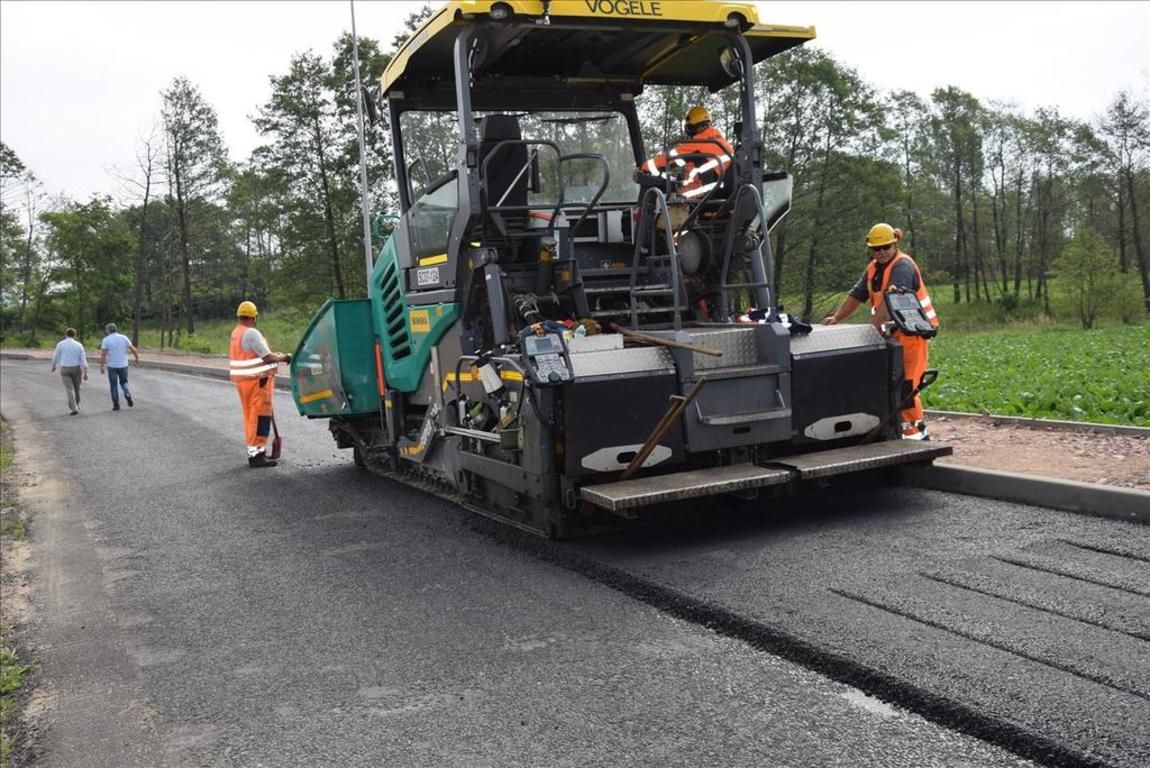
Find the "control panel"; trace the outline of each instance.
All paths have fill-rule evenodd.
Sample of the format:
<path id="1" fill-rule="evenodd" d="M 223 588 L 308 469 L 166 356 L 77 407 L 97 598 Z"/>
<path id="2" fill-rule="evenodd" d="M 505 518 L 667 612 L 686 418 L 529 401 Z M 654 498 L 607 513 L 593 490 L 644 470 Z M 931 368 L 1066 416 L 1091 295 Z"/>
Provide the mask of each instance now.
<path id="1" fill-rule="evenodd" d="M 527 363 L 526 367 L 532 379 L 539 385 L 556 385 L 573 380 L 569 352 L 561 335 L 554 333 L 547 333 L 541 336 L 529 335 L 523 337 L 523 352 Z"/>
<path id="2" fill-rule="evenodd" d="M 932 338 L 937 334 L 937 329 L 932 326 L 915 294 L 909 292 L 889 291 L 884 296 L 885 302 L 891 318 L 898 330 L 908 335 Z"/>

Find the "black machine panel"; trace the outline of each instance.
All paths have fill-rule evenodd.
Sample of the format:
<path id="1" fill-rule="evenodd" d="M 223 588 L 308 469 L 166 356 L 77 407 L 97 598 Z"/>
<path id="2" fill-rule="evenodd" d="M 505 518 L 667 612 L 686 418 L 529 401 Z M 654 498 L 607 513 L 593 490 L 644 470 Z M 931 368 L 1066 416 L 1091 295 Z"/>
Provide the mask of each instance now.
<path id="1" fill-rule="evenodd" d="M 881 420 L 893 410 L 897 403 L 902 375 L 901 348 L 895 343 L 884 347 L 859 349 L 796 357 L 792 362 L 793 431 L 801 439 L 806 428 L 815 422 L 830 416 L 863 413 L 870 414 Z"/>
<path id="2" fill-rule="evenodd" d="M 669 373 L 655 377 L 621 378 L 587 382 L 578 381 L 563 388 L 565 443 L 564 472 L 569 476 L 583 476 L 599 471 L 621 470 L 650 435 L 670 405 L 670 397 L 678 393 L 675 374 Z M 666 456 L 657 466 L 668 466 L 682 462 L 685 456 L 681 425 L 676 425 L 667 431 L 658 443 L 671 453 L 657 452 L 658 457 Z M 603 469 L 604 461 L 623 464 Z M 629 450 L 614 450 L 621 446 L 634 446 Z M 602 467 L 597 470 L 587 464 Z"/>

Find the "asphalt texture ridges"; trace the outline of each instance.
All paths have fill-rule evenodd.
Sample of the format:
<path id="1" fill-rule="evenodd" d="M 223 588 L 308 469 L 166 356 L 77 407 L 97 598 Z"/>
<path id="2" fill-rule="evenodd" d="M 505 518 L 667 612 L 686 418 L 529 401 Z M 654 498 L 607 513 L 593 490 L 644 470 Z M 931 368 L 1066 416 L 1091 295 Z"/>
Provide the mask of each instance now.
<path id="1" fill-rule="evenodd" d="M 897 676 L 883 673 L 848 656 L 811 643 L 780 627 L 753 620 L 747 616 L 722 605 L 702 599 L 573 551 L 563 545 L 492 524 L 474 526 L 492 538 L 530 553 L 541 560 L 561 566 L 673 616 L 746 643 L 754 649 L 790 660 L 822 675 L 859 689 L 881 700 L 914 712 L 928 720 L 1006 749 L 1021 756 L 1047 766 L 1108 766 L 1112 763 L 963 703 L 959 700 L 925 689 Z"/>
<path id="2" fill-rule="evenodd" d="M 947 729 L 807 670 L 476 532 L 488 522 L 437 499 L 353 468 L 349 453 L 335 448 L 324 422 L 293 418 L 289 397 L 275 397 L 286 448 L 279 468 L 248 470 L 235 391 L 227 382 L 132 369 L 135 408 L 112 412 L 101 378 L 85 384 L 81 415 L 68 416 L 59 380 L 42 362 L 3 361 L 0 407 L 16 438 L 17 473 L 37 478 L 20 493 L 30 512 L 31 579 L 36 618 L 25 628 L 36 690 L 44 693 L 38 731 L 44 768 L 99 765 L 143 766 L 585 766 L 808 765 L 831 766 L 1020 766 L 1027 763 L 1014 754 Z"/>
<path id="3" fill-rule="evenodd" d="M 656 598 L 674 606 L 688 600 L 702 623 L 735 624 L 740 632 L 762 638 L 770 650 L 947 724 L 1045 763 L 1141 766 L 1150 761 L 1150 648 L 1143 639 L 1150 626 L 1150 533 L 1145 526 L 906 488 L 864 490 L 802 506 L 773 520 L 726 522 L 713 513 L 708 522 L 641 538 L 616 536 L 577 544 L 579 552 L 641 580 L 640 589 L 672 590 Z"/>

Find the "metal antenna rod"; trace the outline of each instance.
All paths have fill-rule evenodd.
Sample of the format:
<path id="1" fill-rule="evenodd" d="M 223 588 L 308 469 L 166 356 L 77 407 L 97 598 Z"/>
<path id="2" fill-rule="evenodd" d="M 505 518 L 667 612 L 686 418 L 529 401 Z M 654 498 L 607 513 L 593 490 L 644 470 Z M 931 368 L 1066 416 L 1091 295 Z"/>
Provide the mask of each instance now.
<path id="1" fill-rule="evenodd" d="M 357 114 L 362 216 L 363 226 L 363 240 L 366 270 L 365 277 L 369 294 L 373 265 L 370 219 L 368 196 L 363 98 L 364 94 L 360 74 L 360 65 L 358 53 L 358 38 L 355 21 L 354 0 L 349 0 L 351 12 L 351 19 Z"/>

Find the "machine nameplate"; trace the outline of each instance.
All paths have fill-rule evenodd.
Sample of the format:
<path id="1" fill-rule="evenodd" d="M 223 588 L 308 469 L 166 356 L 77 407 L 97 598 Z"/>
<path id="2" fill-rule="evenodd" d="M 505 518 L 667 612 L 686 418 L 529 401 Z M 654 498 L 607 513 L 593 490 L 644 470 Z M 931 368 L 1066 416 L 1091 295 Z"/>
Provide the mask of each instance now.
<path id="1" fill-rule="evenodd" d="M 431 328 L 430 311 L 426 309 L 411 309 L 409 312 L 409 325 L 411 333 L 416 334 L 424 334 L 429 333 Z"/>

